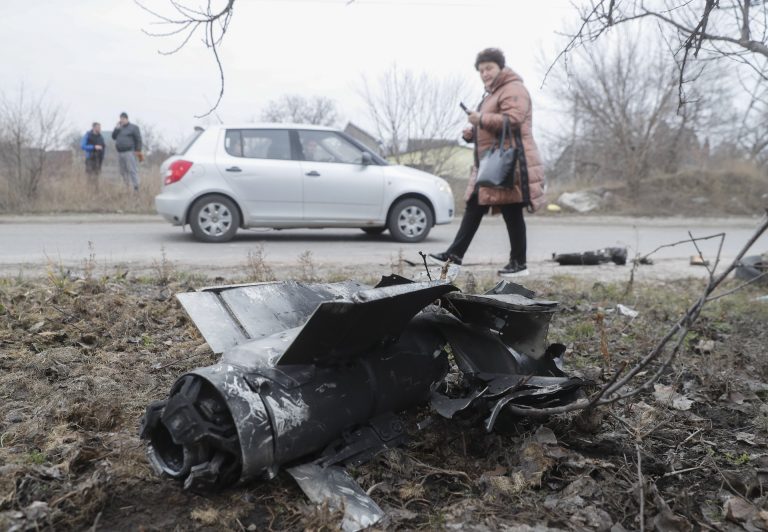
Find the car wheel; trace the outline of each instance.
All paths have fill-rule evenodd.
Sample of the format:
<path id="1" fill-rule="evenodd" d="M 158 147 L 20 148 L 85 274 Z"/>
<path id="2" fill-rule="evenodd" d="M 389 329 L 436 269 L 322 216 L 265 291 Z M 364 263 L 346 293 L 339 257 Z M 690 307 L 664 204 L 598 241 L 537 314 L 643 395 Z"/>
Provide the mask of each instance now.
<path id="1" fill-rule="evenodd" d="M 226 242 L 233 238 L 240 224 L 239 212 L 234 202 L 224 196 L 215 194 L 200 198 L 193 205 L 190 212 L 189 224 L 196 239 L 205 242 Z"/>
<path id="2" fill-rule="evenodd" d="M 386 227 L 365 227 L 360 229 L 366 233 L 366 234 L 371 235 L 379 235 L 383 233 L 386 229 Z"/>
<path id="3" fill-rule="evenodd" d="M 414 242 L 419 242 L 425 239 L 429 233 L 433 224 L 433 217 L 430 208 L 421 200 L 414 198 L 407 198 L 397 202 L 391 210 L 388 223 L 388 227 L 392 236 L 396 241 L 413 243 Z"/>

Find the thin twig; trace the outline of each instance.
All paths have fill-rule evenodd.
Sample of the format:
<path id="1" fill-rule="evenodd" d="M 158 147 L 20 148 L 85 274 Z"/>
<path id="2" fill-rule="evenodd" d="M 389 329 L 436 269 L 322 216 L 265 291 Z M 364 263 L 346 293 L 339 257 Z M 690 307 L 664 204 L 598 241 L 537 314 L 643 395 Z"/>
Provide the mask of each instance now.
<path id="1" fill-rule="evenodd" d="M 427 262 L 427 255 L 421 251 L 419 251 L 419 254 L 422 258 L 425 269 L 429 280 L 432 281 L 431 275 L 429 269 Z"/>
<path id="2" fill-rule="evenodd" d="M 671 471 L 664 474 L 660 477 L 658 478 L 665 478 L 671 476 L 678 475 L 702 469 L 705 467 L 702 465 L 699 466 L 697 466 L 684 469 L 675 471 Z"/>
<path id="3" fill-rule="evenodd" d="M 703 237 L 691 238 L 672 243 L 659 246 L 650 252 L 636 260 L 641 261 L 648 258 L 660 250 L 663 249 L 693 242 L 707 240 L 715 238 L 724 238 L 726 233 L 719 233 Z"/>
<path id="4" fill-rule="evenodd" d="M 179 363 L 185 362 L 195 357 L 200 355 L 202 353 L 195 353 L 191 355 L 182 359 L 175 360 L 168 363 L 164 365 L 152 369 L 151 371 L 154 372 L 158 371 Z"/>
<path id="5" fill-rule="evenodd" d="M 589 409 L 595 406 L 609 388 L 614 384 L 626 367 L 627 363 L 628 362 L 624 361 L 617 370 L 614 375 L 595 395 L 591 398 L 589 403 L 586 409 Z"/>
<path id="6" fill-rule="evenodd" d="M 702 265 L 705 267 L 709 274 L 710 280 L 711 281 L 713 274 L 713 269 L 710 269 L 709 265 L 705 259 L 703 254 L 697 243 L 690 230 L 689 229 L 688 233 L 691 242 L 694 246 L 697 252 L 698 256 L 701 261 Z"/>
<path id="7" fill-rule="evenodd" d="M 722 293 L 715 296 L 711 296 L 706 299 L 706 303 L 707 302 L 713 301 L 734 293 L 751 284 L 755 282 L 768 276 L 768 271 L 766 271 L 732 289 Z"/>
<path id="8" fill-rule="evenodd" d="M 639 442 L 636 442 L 637 464 L 638 485 L 639 497 L 639 509 L 640 531 L 644 532 L 645 528 L 644 509 L 645 509 L 644 498 L 644 489 L 643 485 L 644 483 L 642 471 L 642 457 Z"/>

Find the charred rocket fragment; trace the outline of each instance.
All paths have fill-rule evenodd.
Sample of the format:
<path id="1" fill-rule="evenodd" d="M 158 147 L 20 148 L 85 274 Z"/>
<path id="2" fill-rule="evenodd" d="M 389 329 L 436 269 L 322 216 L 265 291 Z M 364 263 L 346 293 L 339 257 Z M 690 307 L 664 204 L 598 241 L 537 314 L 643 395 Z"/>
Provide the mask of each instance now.
<path id="1" fill-rule="evenodd" d="M 608 247 L 592 251 L 557 254 L 553 253 L 553 261 L 558 262 L 559 265 L 584 265 L 591 266 L 611 262 L 617 265 L 625 265 L 627 261 L 627 248 L 619 247 Z"/>
<path id="2" fill-rule="evenodd" d="M 195 491 L 219 490 L 235 483 L 273 477 L 284 466 L 314 503 L 326 500 L 344 508 L 344 530 L 357 530 L 374 524 L 385 515 L 345 471 L 344 466 L 361 464 L 383 449 L 403 444 L 407 432 L 397 413 L 428 402 L 437 414 L 450 418 L 461 412 L 478 416 L 488 431 L 493 430 L 507 405 L 531 409 L 561 405 L 578 399 L 583 381 L 566 376 L 558 366 L 565 346 L 547 343 L 548 326 L 558 303 L 533 299 L 533 292 L 504 281 L 487 294 L 467 295 L 445 281 L 414 282 L 392 274 L 374 288 L 351 281 L 331 284 L 280 282 L 210 288 L 176 295 L 215 353 L 223 354 L 218 364 L 193 370 L 177 379 L 166 400 L 150 404 L 142 420 L 141 437 L 148 441 L 148 457 L 155 470 L 182 481 L 185 488 Z"/>

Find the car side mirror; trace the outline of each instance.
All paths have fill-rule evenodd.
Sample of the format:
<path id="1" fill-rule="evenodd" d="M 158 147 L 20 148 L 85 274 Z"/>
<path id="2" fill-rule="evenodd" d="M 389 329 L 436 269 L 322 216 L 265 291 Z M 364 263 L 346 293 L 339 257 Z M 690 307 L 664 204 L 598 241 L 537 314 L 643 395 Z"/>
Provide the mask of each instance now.
<path id="1" fill-rule="evenodd" d="M 374 162 L 373 157 L 369 152 L 365 151 L 363 152 L 362 153 L 361 164 L 364 166 L 370 165 Z"/>

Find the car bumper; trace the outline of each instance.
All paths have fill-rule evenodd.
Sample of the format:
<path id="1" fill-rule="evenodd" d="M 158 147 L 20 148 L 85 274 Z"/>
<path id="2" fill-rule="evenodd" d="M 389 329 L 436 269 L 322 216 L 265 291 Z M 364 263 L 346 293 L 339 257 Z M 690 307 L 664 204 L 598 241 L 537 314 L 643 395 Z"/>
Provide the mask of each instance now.
<path id="1" fill-rule="evenodd" d="M 174 225 L 186 225 L 186 215 L 191 199 L 191 195 L 188 189 L 179 182 L 173 185 L 165 188 L 160 194 L 155 197 L 155 205 L 156 211 L 168 221 Z"/>
<path id="2" fill-rule="evenodd" d="M 455 211 L 455 202 L 453 194 L 450 191 L 439 195 L 434 204 L 435 212 L 435 225 L 448 224 L 453 220 Z"/>

